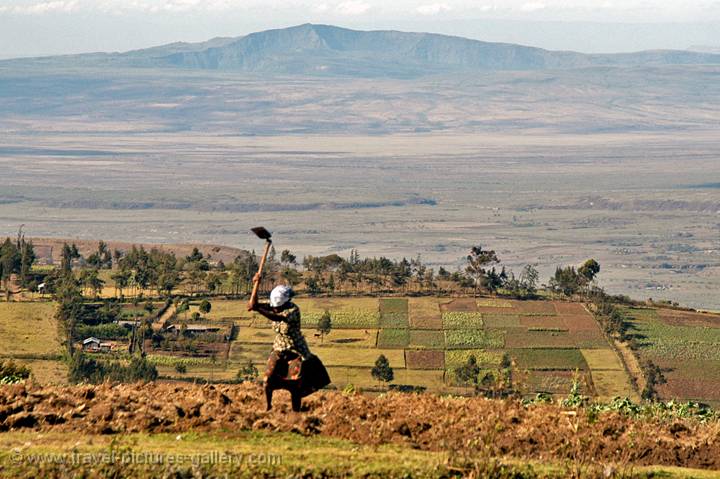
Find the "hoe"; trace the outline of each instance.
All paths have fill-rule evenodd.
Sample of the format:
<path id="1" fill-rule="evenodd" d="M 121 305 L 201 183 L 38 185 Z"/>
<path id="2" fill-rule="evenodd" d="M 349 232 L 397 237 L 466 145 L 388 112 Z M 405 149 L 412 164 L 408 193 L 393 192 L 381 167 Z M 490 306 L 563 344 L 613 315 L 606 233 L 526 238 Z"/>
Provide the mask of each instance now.
<path id="1" fill-rule="evenodd" d="M 251 228 L 251 231 L 258 237 L 266 241 L 264 252 L 259 265 L 258 272 L 258 276 L 262 276 L 263 269 L 272 244 L 271 238 L 272 234 L 263 226 Z M 257 296 L 260 284 L 260 281 L 254 282 L 252 291 L 248 305 L 248 309 L 249 311 Z"/>

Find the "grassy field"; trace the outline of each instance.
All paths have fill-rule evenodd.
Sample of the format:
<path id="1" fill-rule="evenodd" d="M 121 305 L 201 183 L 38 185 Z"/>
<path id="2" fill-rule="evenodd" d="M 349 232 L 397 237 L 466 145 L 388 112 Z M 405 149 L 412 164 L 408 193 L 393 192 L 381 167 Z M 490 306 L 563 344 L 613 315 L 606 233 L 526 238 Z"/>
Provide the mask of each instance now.
<path id="1" fill-rule="evenodd" d="M 347 440 L 321 436 L 306 436 L 289 433 L 244 431 L 217 433 L 149 434 L 139 433 L 116 435 L 75 434 L 70 445 L 65 433 L 6 432 L 0 435 L 0 476 L 20 478 L 34 478 L 46 475 L 61 479 L 73 477 L 137 477 L 143 479 L 153 477 L 237 477 L 241 478 L 268 477 L 380 477 L 397 478 L 420 477 L 445 477 L 462 472 L 521 479 L 567 477 L 576 466 L 560 463 L 488 458 L 478 453 L 458 456 L 450 451 L 425 451 L 397 444 L 387 444 L 376 446 L 358 444 Z M 715 471 L 657 466 L 634 466 L 623 473 L 627 477 L 642 478 L 657 477 L 683 479 L 709 479 L 719 477 Z M 164 459 L 164 465 L 142 464 L 140 460 L 128 460 L 134 458 Z M 47 463 L 40 464 L 38 458 L 48 458 Z M 106 459 L 113 451 L 115 462 Z M 167 465 L 171 456 L 175 464 Z M 64 459 L 67 464 L 56 464 Z"/>
<path id="2" fill-rule="evenodd" d="M 52 303 L 2 303 L 0 305 L 0 355 L 21 355 L 26 356 L 55 354 L 60 352 L 60 344 L 58 338 L 58 331 L 53 318 L 56 306 Z"/>

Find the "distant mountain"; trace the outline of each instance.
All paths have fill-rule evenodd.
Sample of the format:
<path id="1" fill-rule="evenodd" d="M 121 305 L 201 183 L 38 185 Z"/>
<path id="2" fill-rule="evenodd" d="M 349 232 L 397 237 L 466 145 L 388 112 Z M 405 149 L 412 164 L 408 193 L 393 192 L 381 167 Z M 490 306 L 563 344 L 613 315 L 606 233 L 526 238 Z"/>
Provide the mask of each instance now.
<path id="1" fill-rule="evenodd" d="M 720 54 L 720 46 L 697 45 L 692 46 L 687 49 L 690 51 L 704 53 Z"/>
<path id="2" fill-rule="evenodd" d="M 236 38 L 219 38 L 201 43 L 179 43 L 122 53 L 100 53 L 2 61 L 0 65 L 59 65 L 63 66 L 165 68 L 224 70 L 250 73 L 366 77 L 413 77 L 430 74 L 457 72 L 568 69 L 596 66 L 628 66 L 710 64 L 720 64 L 720 54 L 703 52 L 662 50 L 620 54 L 583 54 L 575 52 L 553 51 L 512 44 L 483 42 L 459 37 L 425 33 L 410 33 L 394 31 L 359 31 L 325 25 L 305 24 L 288 28 L 263 31 Z"/>

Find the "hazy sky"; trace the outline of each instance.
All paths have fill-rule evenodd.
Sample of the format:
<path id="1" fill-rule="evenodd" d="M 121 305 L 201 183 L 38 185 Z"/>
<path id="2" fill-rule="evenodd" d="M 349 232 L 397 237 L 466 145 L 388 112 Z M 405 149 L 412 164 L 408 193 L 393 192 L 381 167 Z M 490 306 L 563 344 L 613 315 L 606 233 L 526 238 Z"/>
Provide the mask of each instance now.
<path id="1" fill-rule="evenodd" d="M 675 0 L 655 1 L 633 0 L 476 0 L 237 0 L 0 0 L 0 56 L 11 56 L 134 49 L 175 41 L 199 41 L 218 36 L 235 36 L 269 28 L 283 27 L 308 22 L 334 24 L 359 29 L 390 28 L 448 33 L 493 41 L 508 41 L 555 49 L 571 49 L 585 51 L 624 51 L 651 48 L 686 48 L 692 45 L 720 45 L 720 0 Z"/>

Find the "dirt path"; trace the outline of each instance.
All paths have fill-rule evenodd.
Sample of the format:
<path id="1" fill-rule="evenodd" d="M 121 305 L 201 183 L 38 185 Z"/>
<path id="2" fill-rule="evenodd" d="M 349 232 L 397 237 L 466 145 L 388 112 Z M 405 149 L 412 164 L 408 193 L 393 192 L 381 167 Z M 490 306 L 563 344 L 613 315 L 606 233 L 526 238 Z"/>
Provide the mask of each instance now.
<path id="1" fill-rule="evenodd" d="M 163 325 L 175 315 L 177 311 L 177 308 L 175 304 L 172 304 L 153 322 L 152 327 L 153 331 L 158 331 L 162 330 Z"/>
<path id="2" fill-rule="evenodd" d="M 638 393 L 645 388 L 646 382 L 639 363 L 635 355 L 626 343 L 622 343 L 618 341 L 614 341 L 614 345 L 621 356 L 621 358 L 626 367 L 628 372 L 631 376 L 637 386 Z"/>

